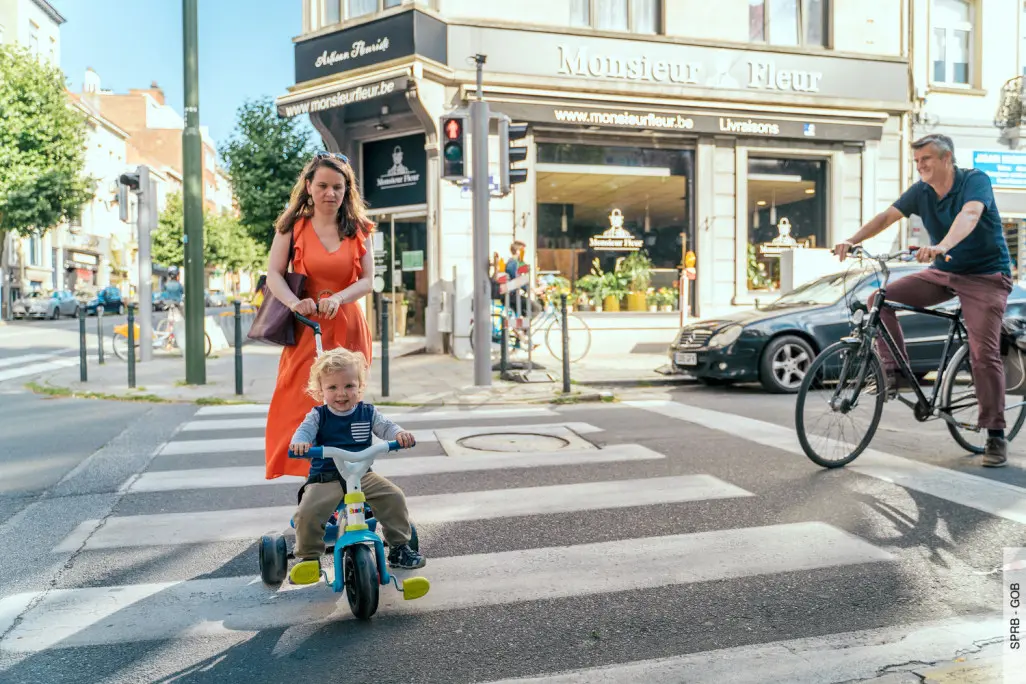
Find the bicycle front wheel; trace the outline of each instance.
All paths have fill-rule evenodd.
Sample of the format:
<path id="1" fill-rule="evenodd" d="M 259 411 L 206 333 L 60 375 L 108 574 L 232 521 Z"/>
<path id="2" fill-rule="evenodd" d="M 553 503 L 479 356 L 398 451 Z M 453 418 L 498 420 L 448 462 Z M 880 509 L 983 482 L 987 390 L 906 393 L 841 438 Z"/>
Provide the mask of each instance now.
<path id="1" fill-rule="evenodd" d="M 571 364 L 580 360 L 590 351 L 591 337 L 590 329 L 585 321 L 575 314 L 567 314 L 568 356 Z M 545 341 L 549 353 L 558 360 L 562 360 L 562 329 L 558 316 L 547 328 L 545 334 Z"/>
<path id="2" fill-rule="evenodd" d="M 971 366 L 969 344 L 964 344 L 954 354 L 945 369 L 940 394 L 943 404 L 942 408 L 950 413 L 951 417 L 961 425 L 957 426 L 946 422 L 950 434 L 961 447 L 973 454 L 984 454 L 987 435 L 987 430 L 979 427 L 979 409 L 977 391 Z M 1026 405 L 1019 406 L 1026 398 L 1022 397 L 1006 396 L 1005 406 L 1016 406 L 1005 411 L 1006 427 L 1006 441 L 1011 441 L 1018 433 L 1026 420 Z"/>
<path id="3" fill-rule="evenodd" d="M 128 340 L 127 336 L 121 333 L 114 333 L 112 337 L 112 346 L 114 354 L 121 360 L 127 360 L 128 356 Z"/>
<path id="4" fill-rule="evenodd" d="M 852 461 L 868 447 L 879 425 L 885 399 L 885 384 L 884 373 L 877 356 L 860 345 L 846 342 L 837 342 L 824 350 L 811 364 L 797 393 L 795 422 L 800 444 L 808 458 L 818 465 L 827 468 L 841 467 Z"/>

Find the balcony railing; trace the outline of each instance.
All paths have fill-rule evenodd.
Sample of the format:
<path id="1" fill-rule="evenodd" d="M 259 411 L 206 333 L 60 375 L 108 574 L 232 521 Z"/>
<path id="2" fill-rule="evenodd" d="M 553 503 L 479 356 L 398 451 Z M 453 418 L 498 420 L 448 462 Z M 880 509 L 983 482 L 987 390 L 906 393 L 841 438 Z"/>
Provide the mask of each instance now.
<path id="1" fill-rule="evenodd" d="M 1024 104 L 1026 100 L 1026 83 L 1023 76 L 1018 76 L 1006 82 L 1000 93 L 1000 103 L 996 114 L 994 123 L 996 127 L 1005 131 L 1018 128 L 1026 124 L 1026 108 Z"/>

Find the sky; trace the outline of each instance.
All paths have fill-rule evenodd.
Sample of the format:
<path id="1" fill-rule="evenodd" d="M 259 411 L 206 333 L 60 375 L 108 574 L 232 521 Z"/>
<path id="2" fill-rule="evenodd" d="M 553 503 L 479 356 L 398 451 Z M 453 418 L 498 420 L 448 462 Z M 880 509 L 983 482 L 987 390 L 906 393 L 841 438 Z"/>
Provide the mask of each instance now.
<path id="1" fill-rule="evenodd" d="M 302 32 L 302 12 L 300 0 L 199 0 L 198 5 L 199 42 L 200 124 L 207 126 L 218 147 L 233 135 L 237 109 L 248 99 L 281 96 L 294 82 L 294 37 Z M 100 75 L 101 87 L 125 94 L 129 88 L 148 88 L 154 80 L 163 89 L 167 103 L 183 115 L 184 87 L 182 31 L 182 0 L 49 0 L 66 21 L 61 27 L 61 65 L 72 92 L 81 92 L 83 76 L 88 66 Z"/>

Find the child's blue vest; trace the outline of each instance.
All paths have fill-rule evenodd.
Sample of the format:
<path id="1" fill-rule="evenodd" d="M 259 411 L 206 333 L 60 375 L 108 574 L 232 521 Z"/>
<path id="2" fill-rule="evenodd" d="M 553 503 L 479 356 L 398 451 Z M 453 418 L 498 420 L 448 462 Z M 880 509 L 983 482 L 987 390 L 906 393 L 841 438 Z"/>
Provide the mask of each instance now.
<path id="1" fill-rule="evenodd" d="M 316 408 L 319 414 L 319 426 L 315 441 L 315 446 L 327 446 L 356 451 L 369 447 L 372 443 L 372 425 L 374 408 L 361 402 L 350 415 L 336 416 L 324 404 Z M 335 463 L 331 458 L 313 458 L 311 462 L 310 477 L 323 473 L 338 473 Z"/>

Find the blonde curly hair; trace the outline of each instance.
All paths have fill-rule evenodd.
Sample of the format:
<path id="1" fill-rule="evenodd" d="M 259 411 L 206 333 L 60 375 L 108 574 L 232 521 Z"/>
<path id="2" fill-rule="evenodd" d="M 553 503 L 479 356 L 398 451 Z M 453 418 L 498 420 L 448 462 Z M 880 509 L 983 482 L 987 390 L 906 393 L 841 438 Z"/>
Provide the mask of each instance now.
<path id="1" fill-rule="evenodd" d="M 323 393 L 321 387 L 321 378 L 325 375 L 355 368 L 358 376 L 361 390 L 366 386 L 366 360 L 363 355 L 341 347 L 326 351 L 316 359 L 311 368 L 307 391 L 310 396 L 319 401 L 323 401 Z"/>

